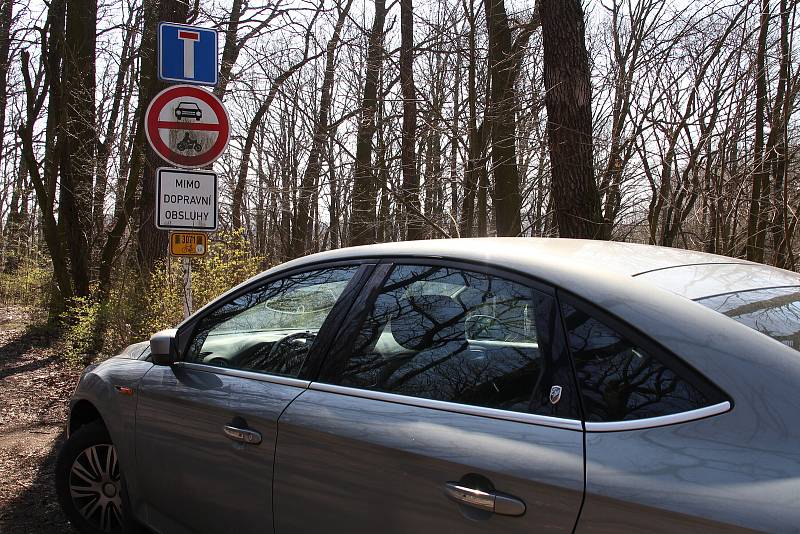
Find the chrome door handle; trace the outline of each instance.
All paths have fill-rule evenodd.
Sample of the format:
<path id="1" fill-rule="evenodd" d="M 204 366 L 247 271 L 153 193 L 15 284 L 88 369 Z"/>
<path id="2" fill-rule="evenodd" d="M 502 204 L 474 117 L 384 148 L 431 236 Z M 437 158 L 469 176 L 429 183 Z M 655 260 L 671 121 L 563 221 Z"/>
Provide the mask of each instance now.
<path id="1" fill-rule="evenodd" d="M 253 444 L 253 445 L 261 443 L 262 437 L 260 433 L 253 430 L 240 428 L 229 425 L 224 425 L 223 430 L 224 434 L 231 440 L 248 444 Z"/>
<path id="2" fill-rule="evenodd" d="M 497 492 L 488 492 L 464 486 L 457 482 L 447 482 L 444 486 L 444 491 L 447 497 L 456 502 L 462 504 L 500 515 L 519 516 L 524 514 L 526 510 L 526 506 L 523 501 L 515 497 Z"/>

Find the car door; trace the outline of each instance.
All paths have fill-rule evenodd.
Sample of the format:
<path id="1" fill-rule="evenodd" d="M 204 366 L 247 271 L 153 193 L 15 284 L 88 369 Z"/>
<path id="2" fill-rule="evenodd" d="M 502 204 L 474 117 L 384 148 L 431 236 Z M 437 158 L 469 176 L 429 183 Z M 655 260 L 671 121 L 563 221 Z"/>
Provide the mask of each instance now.
<path id="1" fill-rule="evenodd" d="M 233 295 L 214 306 L 193 325 L 182 359 L 172 366 L 153 366 L 139 385 L 136 424 L 137 475 L 149 526 L 160 532 L 247 533 L 272 533 L 272 487 L 273 462 L 278 416 L 309 384 L 302 376 L 310 355 L 326 350 L 326 332 L 334 332 L 342 310 L 346 309 L 370 266 L 339 265 L 298 272 L 272 278 Z"/>
<path id="2" fill-rule="evenodd" d="M 465 533 L 572 532 L 583 497 L 583 435 L 576 389 L 552 290 L 508 274 L 455 264 L 419 262 L 378 265 L 371 281 L 354 304 L 352 317 L 322 366 L 319 377 L 280 416 L 274 480 L 275 528 L 278 534 L 330 531 L 356 533 L 461 532 Z"/>

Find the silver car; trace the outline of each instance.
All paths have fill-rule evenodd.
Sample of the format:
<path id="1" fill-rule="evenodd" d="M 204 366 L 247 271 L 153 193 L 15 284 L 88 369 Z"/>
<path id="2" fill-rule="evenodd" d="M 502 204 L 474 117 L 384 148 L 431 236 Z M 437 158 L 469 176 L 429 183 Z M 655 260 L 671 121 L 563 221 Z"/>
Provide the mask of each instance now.
<path id="1" fill-rule="evenodd" d="M 67 515 L 80 532 L 115 532 L 138 524 L 158 533 L 442 533 L 799 532 L 800 520 L 800 277 L 795 273 L 716 255 L 641 245 L 576 240 L 499 238 L 396 243 L 323 252 L 278 266 L 227 292 L 177 327 L 85 371 L 72 400 L 67 440 L 57 462 L 57 490 Z"/>

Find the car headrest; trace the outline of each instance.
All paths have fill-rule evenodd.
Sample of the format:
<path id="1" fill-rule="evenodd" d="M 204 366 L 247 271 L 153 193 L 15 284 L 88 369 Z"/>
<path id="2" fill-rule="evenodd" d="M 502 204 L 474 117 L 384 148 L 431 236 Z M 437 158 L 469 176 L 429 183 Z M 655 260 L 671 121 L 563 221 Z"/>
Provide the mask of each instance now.
<path id="1" fill-rule="evenodd" d="M 465 327 L 465 318 L 467 310 L 461 305 L 450 297 L 442 295 L 423 295 L 403 298 L 398 301 L 397 313 L 391 319 L 391 331 L 397 343 L 410 350 L 420 350 L 440 346 L 449 342 L 465 342 L 466 338 Z"/>

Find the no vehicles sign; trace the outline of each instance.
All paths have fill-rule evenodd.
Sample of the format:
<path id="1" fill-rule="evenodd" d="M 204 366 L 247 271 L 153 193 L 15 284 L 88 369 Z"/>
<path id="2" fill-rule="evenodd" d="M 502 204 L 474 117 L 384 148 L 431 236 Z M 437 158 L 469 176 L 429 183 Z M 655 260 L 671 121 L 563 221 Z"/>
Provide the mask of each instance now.
<path id="1" fill-rule="evenodd" d="M 218 225 L 217 207 L 217 177 L 216 173 L 208 171 L 167 168 L 158 168 L 156 177 L 157 207 L 155 215 L 155 224 L 157 228 L 168 230 L 191 230 L 212 231 L 216 230 Z"/>
<path id="2" fill-rule="evenodd" d="M 156 95 L 147 110 L 145 120 L 145 131 L 149 144 L 160 157 L 176 166 L 187 168 L 203 167 L 213 162 L 223 153 L 228 144 L 230 132 L 228 115 L 221 101 L 211 93 L 201 88 L 187 85 L 179 85 L 168 88 Z"/>

